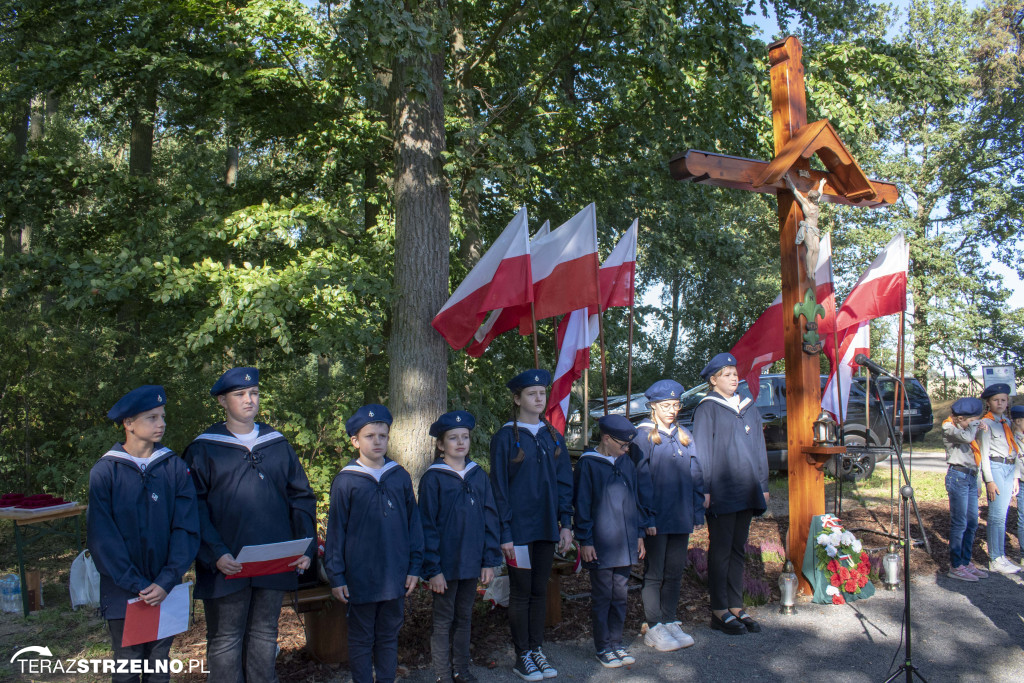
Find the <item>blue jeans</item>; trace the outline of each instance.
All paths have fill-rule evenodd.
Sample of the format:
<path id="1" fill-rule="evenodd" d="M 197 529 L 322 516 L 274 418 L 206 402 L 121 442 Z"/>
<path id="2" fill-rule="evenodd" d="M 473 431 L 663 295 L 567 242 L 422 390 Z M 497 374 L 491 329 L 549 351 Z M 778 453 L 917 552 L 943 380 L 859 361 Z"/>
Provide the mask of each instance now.
<path id="1" fill-rule="evenodd" d="M 993 462 L 990 466 L 993 480 L 999 491 L 995 500 L 989 502 L 987 521 L 987 541 L 990 560 L 994 560 L 1005 555 L 1004 549 L 1007 513 L 1012 496 L 1012 490 L 1017 465 Z"/>
<path id="2" fill-rule="evenodd" d="M 977 477 L 949 468 L 945 478 L 945 485 L 949 499 L 950 521 L 949 551 L 951 568 L 966 566 L 971 560 L 973 542 L 978 525 L 978 500 Z"/>
<path id="3" fill-rule="evenodd" d="M 347 613 L 348 625 L 348 644 L 349 662 L 353 683 L 393 683 L 396 677 L 398 657 L 398 636 L 404 621 L 404 596 L 390 600 L 349 605 Z"/>
<path id="4" fill-rule="evenodd" d="M 240 591 L 218 598 L 204 600 L 207 624 L 207 656 L 209 668 L 209 680 L 227 683 L 274 683 L 278 681 L 276 666 L 278 623 L 285 591 L 248 587 Z"/>
<path id="5" fill-rule="evenodd" d="M 627 609 L 627 586 L 631 567 L 616 567 L 612 568 L 589 570 L 592 590 L 592 605 L 591 612 L 594 643 L 597 654 L 607 651 L 621 648 L 624 623 Z"/>
<path id="6" fill-rule="evenodd" d="M 1017 535 L 1021 552 L 1021 561 L 1024 562 L 1024 482 L 1020 482 L 1021 489 L 1018 493 L 1017 498 Z"/>

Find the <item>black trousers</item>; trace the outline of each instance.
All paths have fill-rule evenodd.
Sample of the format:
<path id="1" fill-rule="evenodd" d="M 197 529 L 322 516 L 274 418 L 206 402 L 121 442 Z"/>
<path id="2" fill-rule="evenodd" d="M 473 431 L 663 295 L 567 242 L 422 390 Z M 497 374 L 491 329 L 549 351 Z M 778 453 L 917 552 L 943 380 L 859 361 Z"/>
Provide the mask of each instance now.
<path id="1" fill-rule="evenodd" d="M 651 627 L 661 623 L 670 623 L 676 621 L 682 578 L 687 565 L 688 534 L 658 534 L 654 536 L 646 536 L 645 541 L 646 553 L 644 579 L 642 594 L 646 620 Z"/>
<path id="2" fill-rule="evenodd" d="M 551 571 L 556 542 L 537 541 L 528 544 L 531 569 L 509 568 L 510 594 L 508 613 L 513 644 L 517 657 L 524 652 L 538 649 L 542 646 L 546 614 L 547 586 Z"/>
<path id="3" fill-rule="evenodd" d="M 622 645 L 622 637 L 627 605 L 627 585 L 630 572 L 630 566 L 589 570 L 591 583 L 592 606 L 591 610 L 593 634 L 596 652 L 600 653 L 610 649 L 619 649 Z"/>
<path id="4" fill-rule="evenodd" d="M 442 679 L 450 677 L 453 670 L 462 673 L 468 672 L 470 663 L 471 621 L 477 586 L 477 578 L 447 581 L 448 587 L 444 594 L 433 593 L 433 619 L 431 641 L 432 660 L 435 676 Z"/>
<path id="5" fill-rule="evenodd" d="M 404 621 L 404 596 L 392 600 L 348 605 L 348 629 L 349 661 L 353 683 L 392 683 L 396 677 L 398 657 L 397 653 L 398 635 Z"/>
<path id="6" fill-rule="evenodd" d="M 711 606 L 711 610 L 723 610 L 743 607 L 743 583 L 745 548 L 753 515 L 752 509 L 721 515 L 708 515 L 707 520 L 709 535 L 708 580 Z"/>
<path id="7" fill-rule="evenodd" d="M 125 647 L 120 646 L 123 640 L 124 619 L 112 619 L 107 621 L 112 640 L 113 659 L 117 661 L 124 660 L 136 660 L 148 662 L 147 669 L 156 671 L 157 661 L 162 661 L 165 665 L 169 665 L 169 653 L 174 637 L 168 637 L 151 642 Z M 132 683 L 143 681 L 150 683 L 164 683 L 170 680 L 169 668 L 163 670 L 168 673 L 150 674 L 140 674 L 114 673 L 111 678 L 112 683 Z"/>

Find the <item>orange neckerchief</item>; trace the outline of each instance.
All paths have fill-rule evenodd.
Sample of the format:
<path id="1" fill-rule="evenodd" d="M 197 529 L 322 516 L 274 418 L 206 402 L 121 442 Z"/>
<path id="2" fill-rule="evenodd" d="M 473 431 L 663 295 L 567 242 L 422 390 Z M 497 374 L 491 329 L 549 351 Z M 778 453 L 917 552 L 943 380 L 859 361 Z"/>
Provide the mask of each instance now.
<path id="1" fill-rule="evenodd" d="M 1018 447 L 1009 422 L 1005 416 L 997 420 L 991 411 L 987 411 L 982 418 L 1000 422 L 1003 427 L 1005 437 L 1008 443 L 1009 449 L 1015 457 L 1019 454 Z M 975 453 L 976 462 L 980 465 L 980 449 L 976 446 L 976 442 L 972 442 L 972 449 Z"/>
<path id="2" fill-rule="evenodd" d="M 981 457 L 980 448 L 975 440 L 970 443 L 970 447 L 974 457 L 975 465 L 980 467 Z M 947 424 L 954 424 L 953 417 L 951 416 L 945 419 L 942 424 L 944 426 Z"/>

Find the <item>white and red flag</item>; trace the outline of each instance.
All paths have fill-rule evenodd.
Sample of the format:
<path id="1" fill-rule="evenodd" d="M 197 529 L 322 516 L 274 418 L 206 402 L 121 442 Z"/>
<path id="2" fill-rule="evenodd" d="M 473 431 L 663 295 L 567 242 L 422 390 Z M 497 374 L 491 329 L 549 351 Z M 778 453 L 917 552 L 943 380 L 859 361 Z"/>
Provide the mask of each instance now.
<path id="1" fill-rule="evenodd" d="M 139 598 L 135 598 L 127 602 L 123 629 L 122 648 L 155 641 L 189 630 L 190 589 L 191 581 L 174 587 L 158 605 L 151 606 Z"/>
<path id="2" fill-rule="evenodd" d="M 760 389 L 758 378 L 763 367 L 784 358 L 784 322 L 781 292 L 765 312 L 756 320 L 730 351 L 737 360 L 737 370 L 741 379 L 746 379 L 748 389 L 756 401 Z M 825 308 L 826 313 L 823 320 L 819 322 L 819 333 L 831 332 L 835 317 L 835 297 L 832 279 L 830 234 L 826 234 L 821 238 L 815 276 L 817 302 Z"/>
<path id="3" fill-rule="evenodd" d="M 533 289 L 534 315 L 538 320 L 567 313 L 583 307 L 596 307 L 598 300 L 598 261 L 595 205 L 590 204 L 568 221 L 546 235 L 537 236 L 530 244 L 530 254 Z M 530 334 L 533 328 L 529 302 L 515 307 L 506 307 L 493 321 L 476 331 L 473 342 L 466 351 L 469 355 L 478 357 L 497 336 L 518 326 L 520 334 Z"/>
<path id="4" fill-rule="evenodd" d="M 313 538 L 301 539 L 261 545 L 247 546 L 242 547 L 234 560 L 243 566 L 240 572 L 224 577 L 228 580 L 258 576 L 263 576 L 296 571 L 292 564 L 305 554 Z"/>
<path id="5" fill-rule="evenodd" d="M 559 355 L 545 417 L 559 432 L 564 434 L 567 421 L 572 384 L 580 377 L 590 361 L 590 348 L 597 338 L 599 331 L 598 314 L 590 314 L 591 308 L 576 309 L 563 318 L 558 327 L 557 340 Z M 633 306 L 635 292 L 634 287 L 638 223 L 635 219 L 631 226 L 621 238 L 600 269 L 599 276 L 601 289 L 602 311 L 614 306 Z"/>
<path id="6" fill-rule="evenodd" d="M 533 294 L 527 213 L 524 207 L 516 215 L 497 239 L 463 281 L 434 318 L 432 325 L 454 349 L 460 349 L 470 342 L 488 311 L 526 304 L 533 300 Z"/>
<path id="7" fill-rule="evenodd" d="M 907 275 L 909 266 L 909 253 L 904 235 L 901 231 L 890 241 L 857 282 L 836 315 L 835 329 L 839 331 L 858 325 L 859 323 L 906 310 Z"/>
<path id="8" fill-rule="evenodd" d="M 864 321 L 855 328 L 849 327 L 841 333 L 840 350 L 840 362 L 834 365 L 822 395 L 821 409 L 828 411 L 839 422 L 845 422 L 853 376 L 859 366 L 854 359 L 860 352 L 870 357 L 870 346 L 869 321 Z"/>

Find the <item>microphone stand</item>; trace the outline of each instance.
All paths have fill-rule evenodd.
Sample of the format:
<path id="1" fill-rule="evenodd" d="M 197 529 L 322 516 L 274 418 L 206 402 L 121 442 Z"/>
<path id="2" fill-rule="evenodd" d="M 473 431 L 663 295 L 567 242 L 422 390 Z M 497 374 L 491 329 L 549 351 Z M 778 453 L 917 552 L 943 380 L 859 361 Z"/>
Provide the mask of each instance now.
<path id="1" fill-rule="evenodd" d="M 904 610 L 903 619 L 906 627 L 905 658 L 904 663 L 883 683 L 891 683 L 904 676 L 907 683 L 912 683 L 915 676 L 924 683 L 928 683 L 913 664 L 912 657 L 911 607 L 910 586 L 910 551 L 912 547 L 910 536 L 909 508 L 912 503 L 920 528 L 924 529 L 916 503 L 913 489 L 909 483 L 909 476 L 902 457 L 902 436 L 897 440 L 891 419 L 884 407 L 878 387 L 878 381 L 873 381 L 872 386 L 874 392 L 890 437 L 892 441 L 897 459 L 905 485 L 900 488 L 901 501 L 904 524 L 903 554 L 904 576 Z M 889 376 L 901 385 L 904 397 L 906 395 L 902 380 Z"/>

